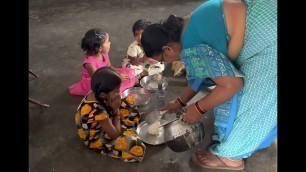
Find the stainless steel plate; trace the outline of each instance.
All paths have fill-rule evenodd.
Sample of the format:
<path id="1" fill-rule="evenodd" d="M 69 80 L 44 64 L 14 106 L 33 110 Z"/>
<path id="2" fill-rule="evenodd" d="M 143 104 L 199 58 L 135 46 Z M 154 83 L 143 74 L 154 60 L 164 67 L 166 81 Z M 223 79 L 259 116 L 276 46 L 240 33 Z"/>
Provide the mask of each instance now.
<path id="1" fill-rule="evenodd" d="M 121 98 L 123 99 L 127 97 L 128 96 L 133 96 L 135 99 L 135 105 L 137 106 L 141 105 L 145 105 L 150 101 L 151 97 L 151 93 L 147 90 L 143 88 L 139 87 L 134 87 L 127 89 L 124 91 L 123 91 Z"/>
<path id="2" fill-rule="evenodd" d="M 148 90 L 153 92 L 157 91 L 158 87 L 158 80 L 154 78 L 154 75 L 150 75 L 152 76 L 146 76 L 141 79 L 140 84 L 142 87 Z M 163 76 L 161 78 L 162 85 L 162 89 L 165 90 L 168 85 L 167 78 Z"/>
<path id="3" fill-rule="evenodd" d="M 164 139 L 164 127 L 160 127 L 159 130 L 159 135 L 150 135 L 148 132 L 149 125 L 144 121 L 140 123 L 137 128 L 136 131 L 142 141 L 148 144 L 152 145 L 156 145 L 163 144 L 165 142 Z M 162 121 L 161 123 L 163 123 Z"/>

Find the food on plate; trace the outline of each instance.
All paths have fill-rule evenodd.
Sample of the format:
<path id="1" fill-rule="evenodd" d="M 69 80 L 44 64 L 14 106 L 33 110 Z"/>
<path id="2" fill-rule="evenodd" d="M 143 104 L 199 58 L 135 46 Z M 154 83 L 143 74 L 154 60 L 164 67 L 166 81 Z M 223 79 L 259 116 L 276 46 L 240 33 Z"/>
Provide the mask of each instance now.
<path id="1" fill-rule="evenodd" d="M 158 87 L 158 83 L 156 82 L 151 82 L 147 85 L 152 89 L 157 89 Z"/>
<path id="2" fill-rule="evenodd" d="M 162 75 L 159 73 L 153 75 L 154 80 L 158 80 L 157 81 L 161 79 Z"/>
<path id="3" fill-rule="evenodd" d="M 159 129 L 161 125 L 159 121 L 154 122 L 153 124 L 149 125 L 148 129 L 148 133 L 151 135 L 158 135 L 159 133 Z"/>

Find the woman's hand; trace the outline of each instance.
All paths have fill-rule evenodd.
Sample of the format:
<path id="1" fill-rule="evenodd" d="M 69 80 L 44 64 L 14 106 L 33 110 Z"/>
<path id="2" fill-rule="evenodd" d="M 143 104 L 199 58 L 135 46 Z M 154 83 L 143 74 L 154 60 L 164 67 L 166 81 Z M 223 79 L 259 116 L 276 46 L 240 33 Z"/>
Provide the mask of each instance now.
<path id="1" fill-rule="evenodd" d="M 112 99 L 110 99 L 108 103 L 109 103 L 109 105 L 112 109 L 114 113 L 118 113 L 118 110 L 121 104 L 121 98 L 119 94 L 117 95 Z"/>
<path id="2" fill-rule="evenodd" d="M 195 104 L 192 104 L 188 106 L 185 115 L 183 115 L 182 121 L 188 124 L 192 124 L 198 121 L 199 121 L 203 114 L 200 114 L 197 110 Z"/>
<path id="3" fill-rule="evenodd" d="M 173 102 L 168 103 L 165 107 L 160 110 L 163 111 L 168 111 L 166 112 L 170 114 L 173 113 L 178 112 L 182 107 L 175 101 L 171 101 Z"/>
<path id="4" fill-rule="evenodd" d="M 129 76 L 127 74 L 123 73 L 119 73 L 120 76 L 123 81 L 130 80 Z"/>

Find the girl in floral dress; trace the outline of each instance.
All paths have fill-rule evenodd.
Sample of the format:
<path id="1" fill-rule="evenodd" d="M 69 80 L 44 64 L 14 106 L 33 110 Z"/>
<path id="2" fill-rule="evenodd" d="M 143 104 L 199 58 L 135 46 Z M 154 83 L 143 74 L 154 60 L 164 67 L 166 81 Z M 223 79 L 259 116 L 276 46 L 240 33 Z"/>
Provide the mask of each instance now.
<path id="1" fill-rule="evenodd" d="M 77 133 L 86 146 L 99 153 L 114 158 L 120 159 L 126 162 L 141 162 L 144 156 L 146 147 L 137 135 L 134 128 L 137 127 L 140 117 L 139 111 L 131 104 L 130 104 L 125 100 L 122 101 L 120 95 L 120 86 L 122 82 L 120 76 L 116 71 L 109 67 L 102 67 L 93 74 L 91 81 L 91 85 L 92 91 L 87 94 L 81 102 L 75 115 L 75 120 L 77 127 Z"/>

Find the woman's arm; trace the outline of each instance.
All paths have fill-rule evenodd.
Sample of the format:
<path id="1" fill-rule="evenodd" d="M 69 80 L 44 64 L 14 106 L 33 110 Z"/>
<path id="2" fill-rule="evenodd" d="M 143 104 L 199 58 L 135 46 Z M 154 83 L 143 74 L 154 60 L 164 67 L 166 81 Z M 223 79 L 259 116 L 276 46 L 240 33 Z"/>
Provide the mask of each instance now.
<path id="1" fill-rule="evenodd" d="M 235 95 L 234 94 L 240 90 L 243 86 L 243 81 L 242 77 L 225 76 L 221 76 L 221 77 L 214 78 L 213 80 L 216 84 L 216 86 L 212 91 L 212 92 L 203 98 L 199 101 L 199 104 L 201 108 L 207 111 L 220 104 L 225 102 Z"/>
<path id="2" fill-rule="evenodd" d="M 184 90 L 180 97 L 179 97 L 183 104 L 187 104 L 187 102 L 188 102 L 198 93 L 196 92 L 189 86 L 187 86 Z M 182 108 L 182 106 L 178 101 L 178 100 L 173 101 L 175 102 L 171 102 L 166 105 L 164 109 L 163 107 L 162 110 L 168 111 L 168 113 L 173 113 L 177 111 L 181 108 Z"/>
<path id="3" fill-rule="evenodd" d="M 187 86 L 184 90 L 180 97 L 181 101 L 185 104 L 187 104 L 187 102 L 188 102 L 198 93 L 196 92 L 189 86 Z"/>
<path id="4" fill-rule="evenodd" d="M 246 18 L 247 8 L 244 2 L 240 0 L 235 1 L 231 1 L 225 0 L 223 3 L 224 11 L 226 18 L 226 20 L 227 30 L 230 37 L 230 40 L 228 44 L 228 50 L 229 58 L 232 60 L 236 60 L 237 56 L 238 56 L 242 48 L 244 40 L 245 34 L 246 22 Z"/>
<path id="5" fill-rule="evenodd" d="M 205 111 L 211 110 L 213 108 L 227 101 L 228 100 L 243 87 L 243 81 L 241 77 L 226 76 L 223 76 L 215 78 L 212 80 L 216 83 L 216 87 L 212 90 L 212 92 L 203 98 L 198 101 L 198 104 L 201 109 Z M 186 114 L 183 118 L 183 120 L 187 123 L 193 123 L 197 121 L 201 118 L 202 114 L 199 113 L 196 108 L 195 104 L 193 104 L 188 106 Z"/>

